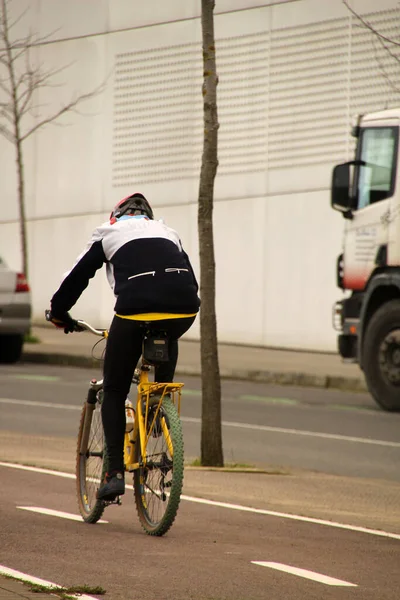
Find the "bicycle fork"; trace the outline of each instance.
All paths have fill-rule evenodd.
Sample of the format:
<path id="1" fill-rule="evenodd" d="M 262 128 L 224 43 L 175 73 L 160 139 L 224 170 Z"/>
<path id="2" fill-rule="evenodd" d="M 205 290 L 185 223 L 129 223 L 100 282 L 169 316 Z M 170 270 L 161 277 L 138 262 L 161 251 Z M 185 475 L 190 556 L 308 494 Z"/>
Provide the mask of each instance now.
<path id="1" fill-rule="evenodd" d="M 103 385 L 103 380 L 98 381 L 95 379 L 91 379 L 90 385 L 87 396 L 86 405 L 85 416 L 82 439 L 81 438 L 80 453 L 82 455 L 86 455 L 87 452 L 91 426 L 93 412 L 97 401 L 97 393 L 102 389 Z"/>

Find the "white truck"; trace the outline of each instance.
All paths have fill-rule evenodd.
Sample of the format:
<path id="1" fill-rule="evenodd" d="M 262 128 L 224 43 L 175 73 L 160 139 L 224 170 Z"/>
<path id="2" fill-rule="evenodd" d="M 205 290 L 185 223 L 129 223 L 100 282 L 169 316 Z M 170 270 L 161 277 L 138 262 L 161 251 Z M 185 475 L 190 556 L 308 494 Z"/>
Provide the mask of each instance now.
<path id="1" fill-rule="evenodd" d="M 358 362 L 364 373 L 369 391 L 380 406 L 387 411 L 400 411 L 400 188 L 399 143 L 400 108 L 360 116 L 352 132 L 357 139 L 355 160 L 335 166 L 332 174 L 331 203 L 333 208 L 342 212 L 345 222 L 343 248 L 337 262 L 337 284 L 345 293 L 343 299 L 334 305 L 334 327 L 339 330 L 338 349 L 341 356 Z"/>

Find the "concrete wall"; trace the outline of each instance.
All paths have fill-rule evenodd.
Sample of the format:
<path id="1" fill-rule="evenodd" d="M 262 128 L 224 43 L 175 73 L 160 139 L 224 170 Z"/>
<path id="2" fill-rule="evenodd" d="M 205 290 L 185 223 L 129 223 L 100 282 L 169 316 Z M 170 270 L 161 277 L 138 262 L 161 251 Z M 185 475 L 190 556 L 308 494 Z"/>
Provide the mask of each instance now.
<path id="1" fill-rule="evenodd" d="M 332 165 L 349 158 L 354 148 L 349 132 L 352 115 L 395 105 L 398 66 L 338 0 L 281 0 L 259 3 L 249 0 L 216 0 L 215 22 L 219 87 L 219 166 L 215 192 L 215 243 L 216 247 L 218 331 L 220 341 L 292 348 L 334 350 L 336 338 L 331 326 L 331 306 L 341 293 L 336 289 L 335 261 L 341 247 L 343 219 L 329 207 L 329 189 Z M 197 197 L 202 145 L 202 78 L 200 2 L 196 0 L 148 0 L 144 3 L 121 0 L 32 0 L 13 3 L 14 17 L 27 5 L 29 10 L 14 34 L 23 36 L 29 27 L 49 39 L 35 47 L 32 58 L 47 70 L 70 65 L 51 79 L 54 86 L 41 89 L 35 97 L 35 113 L 27 118 L 27 128 L 79 94 L 89 92 L 105 81 L 104 91 L 80 106 L 79 113 L 68 113 L 24 142 L 31 283 L 35 321 L 39 321 L 64 272 L 69 270 L 95 227 L 106 218 L 116 201 L 136 190 L 148 196 L 157 216 L 177 229 L 198 273 Z M 0 254 L 15 268 L 21 267 L 19 242 L 14 147 L 0 136 L 1 176 Z M 112 317 L 113 297 L 101 271 L 71 313 L 105 327 Z M 354 0 L 351 5 L 387 35 L 396 36 L 400 19 L 397 0 L 381 0 L 378 11 L 374 0 Z M 199 337 L 197 323 L 187 337 Z"/>

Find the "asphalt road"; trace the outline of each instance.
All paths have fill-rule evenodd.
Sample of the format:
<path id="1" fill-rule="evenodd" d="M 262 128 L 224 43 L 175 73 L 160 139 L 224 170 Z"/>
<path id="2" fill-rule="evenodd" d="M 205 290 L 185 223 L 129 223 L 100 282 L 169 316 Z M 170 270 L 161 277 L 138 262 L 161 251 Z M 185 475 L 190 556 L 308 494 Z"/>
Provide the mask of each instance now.
<path id="1" fill-rule="evenodd" d="M 368 395 L 326 390 L 272 386 L 264 384 L 236 382 L 223 382 L 223 429 L 225 462 L 240 463 L 279 469 L 297 468 L 355 477 L 379 478 L 400 482 L 400 414 L 389 414 L 378 409 Z M 84 369 L 38 365 L 0 367 L 0 389 L 1 429 L 11 434 L 29 434 L 74 439 L 77 431 L 78 414 L 94 371 Z M 200 379 L 186 376 L 182 406 L 185 440 L 185 454 L 189 461 L 199 456 L 200 450 L 199 440 L 201 412 Z"/>
<path id="2" fill-rule="evenodd" d="M 136 516 L 131 490 L 125 497 L 121 507 L 109 507 L 102 518 L 110 522 L 91 526 L 65 517 L 77 514 L 73 477 L 74 449 L 79 410 L 91 372 L 80 369 L 22 365 L 0 368 L 0 459 L 65 470 L 66 476 L 18 469 L 0 464 L 0 564 L 64 585 L 103 585 L 109 600 L 162 599 L 187 600 L 329 599 L 398 600 L 400 585 L 400 416 L 380 412 L 367 395 L 309 389 L 226 382 L 223 387 L 224 460 L 264 467 L 266 474 L 222 473 L 186 470 L 183 500 L 175 524 L 164 539 L 152 539 L 143 534 Z M 199 379 L 186 377 L 183 413 L 186 458 L 190 460 L 199 455 L 200 413 Z M 28 506 L 63 511 L 65 518 L 26 510 Z M 292 567 L 307 571 L 290 573 Z M 322 575 L 335 579 L 323 580 Z"/>

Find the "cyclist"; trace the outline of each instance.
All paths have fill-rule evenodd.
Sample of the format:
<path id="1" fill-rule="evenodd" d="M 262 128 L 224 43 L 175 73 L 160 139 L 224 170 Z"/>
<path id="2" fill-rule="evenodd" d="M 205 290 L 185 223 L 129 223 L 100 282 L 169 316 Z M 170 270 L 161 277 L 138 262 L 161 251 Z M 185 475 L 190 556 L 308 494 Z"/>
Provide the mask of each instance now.
<path id="1" fill-rule="evenodd" d="M 68 314 L 95 273 L 105 262 L 108 281 L 116 296 L 115 313 L 109 332 L 104 363 L 104 395 L 102 409 L 102 418 L 108 457 L 108 472 L 97 494 L 99 499 L 111 501 L 125 492 L 123 452 L 125 425 L 125 400 L 129 391 L 135 367 L 141 356 L 144 331 L 143 321 L 157 321 L 157 329 L 165 332 L 169 339 L 169 361 L 156 367 L 155 381 L 173 382 L 178 355 L 178 339 L 192 326 L 199 308 L 198 285 L 189 258 L 183 249 L 177 232 L 154 218 L 152 209 L 146 198 L 141 193 L 135 193 L 119 202 L 112 211 L 109 222 L 104 223 L 95 230 L 84 252 L 80 255 L 71 271 L 67 273 L 51 300 L 51 320 L 58 327 L 64 328 L 65 333 L 79 330 L 78 323 Z"/>

